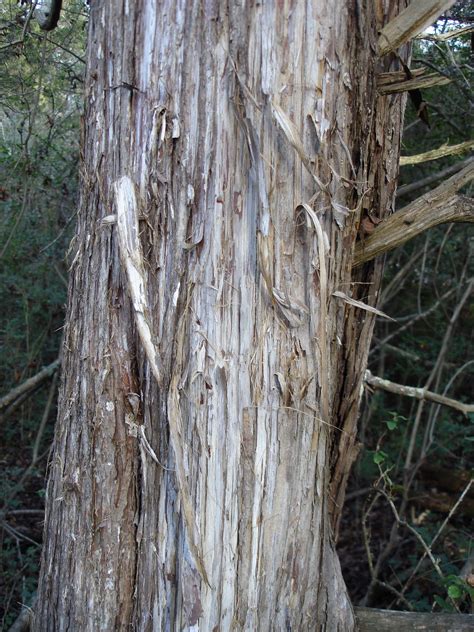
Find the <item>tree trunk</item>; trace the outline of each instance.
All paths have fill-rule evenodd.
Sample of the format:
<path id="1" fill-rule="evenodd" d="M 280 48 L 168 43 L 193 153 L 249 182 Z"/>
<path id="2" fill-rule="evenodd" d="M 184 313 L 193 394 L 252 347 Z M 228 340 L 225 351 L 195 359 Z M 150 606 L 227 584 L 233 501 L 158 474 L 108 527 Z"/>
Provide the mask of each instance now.
<path id="1" fill-rule="evenodd" d="M 355 622 L 334 548 L 332 531 L 338 523 L 348 473 L 355 454 L 356 419 L 374 315 L 345 301 L 342 294 L 375 305 L 380 281 L 380 266 L 369 263 L 352 271 L 352 258 L 362 219 L 378 220 L 393 209 L 404 101 L 401 95 L 378 96 L 376 73 L 399 69 L 397 56 L 377 57 L 378 31 L 406 5 L 402 0 L 275 2 L 176 0 L 91 2 L 82 171 L 82 196 L 71 276 L 58 421 L 48 489 L 44 547 L 35 630 L 56 630 L 352 630 Z M 407 62 L 408 47 L 398 52 Z"/>

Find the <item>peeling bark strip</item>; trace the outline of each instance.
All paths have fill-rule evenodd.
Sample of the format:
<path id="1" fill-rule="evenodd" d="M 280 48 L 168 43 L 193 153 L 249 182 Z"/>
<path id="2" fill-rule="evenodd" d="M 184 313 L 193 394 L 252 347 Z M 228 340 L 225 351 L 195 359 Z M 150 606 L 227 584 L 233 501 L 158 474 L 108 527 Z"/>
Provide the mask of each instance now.
<path id="1" fill-rule="evenodd" d="M 153 343 L 150 322 L 150 309 L 148 304 L 144 262 L 139 237 L 139 215 L 133 182 L 127 176 L 123 176 L 114 184 L 117 212 L 117 228 L 120 256 L 127 275 L 129 292 L 132 300 L 137 329 L 153 374 L 158 384 L 161 385 L 162 381 L 159 365 L 160 365 L 159 353 Z"/>
<path id="2" fill-rule="evenodd" d="M 333 544 L 331 525 L 337 527 L 350 465 L 357 452 L 355 439 L 359 400 L 374 321 L 381 269 L 378 262 L 353 270 L 352 259 L 360 222 L 368 214 L 379 222 L 393 210 L 405 97 L 379 95 L 376 76 L 408 62 L 408 46 L 381 61 L 376 56 L 378 32 L 407 5 L 404 0 L 353 1 L 220 2 L 195 0 L 112 1 L 91 3 L 82 174 L 83 178 L 64 347 L 63 375 L 45 521 L 45 538 L 35 631 L 158 630 L 313 630 L 350 632 L 356 626 Z"/>
<path id="3" fill-rule="evenodd" d="M 123 176 L 114 184 L 117 212 L 117 226 L 120 256 L 127 275 L 129 292 L 132 299 L 138 333 L 153 374 L 159 387 L 163 386 L 160 368 L 160 353 L 153 343 L 150 322 L 150 308 L 148 304 L 144 262 L 139 237 L 139 214 L 134 185 L 129 176 Z M 204 581 L 209 585 L 208 577 L 202 559 L 202 553 L 198 550 L 199 533 L 194 514 L 184 468 L 184 439 L 181 428 L 177 377 L 175 377 L 170 387 L 169 410 L 168 419 L 172 444 L 175 454 L 177 477 L 186 526 L 190 549 L 197 567 Z"/>

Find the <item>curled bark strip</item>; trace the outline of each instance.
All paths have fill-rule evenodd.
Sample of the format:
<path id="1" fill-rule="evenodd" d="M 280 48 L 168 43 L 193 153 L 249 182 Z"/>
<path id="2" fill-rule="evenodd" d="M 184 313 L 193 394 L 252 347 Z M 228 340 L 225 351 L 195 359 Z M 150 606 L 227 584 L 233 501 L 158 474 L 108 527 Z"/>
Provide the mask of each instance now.
<path id="1" fill-rule="evenodd" d="M 320 281 L 320 304 L 319 327 L 319 339 L 318 344 L 320 352 L 321 388 L 321 415 L 324 420 L 328 420 L 329 412 L 329 385 L 328 381 L 329 371 L 329 361 L 327 345 L 328 293 L 328 277 L 326 263 L 327 238 L 324 233 L 320 222 L 314 210 L 308 204 L 304 203 L 297 209 L 303 208 L 315 230 L 318 243 L 319 275 Z"/>
<path id="2" fill-rule="evenodd" d="M 291 145 L 298 155 L 303 164 L 317 185 L 322 190 L 327 190 L 327 186 L 317 177 L 312 166 L 311 161 L 304 148 L 303 143 L 295 126 L 283 110 L 276 103 L 271 103 L 271 110 L 273 118 L 278 125 L 288 143 Z"/>

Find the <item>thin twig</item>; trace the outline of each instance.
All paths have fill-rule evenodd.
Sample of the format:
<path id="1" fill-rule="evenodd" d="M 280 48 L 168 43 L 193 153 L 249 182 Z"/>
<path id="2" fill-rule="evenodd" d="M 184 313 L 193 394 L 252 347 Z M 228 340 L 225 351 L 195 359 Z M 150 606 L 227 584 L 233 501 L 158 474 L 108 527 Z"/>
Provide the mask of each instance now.
<path id="1" fill-rule="evenodd" d="M 430 545 L 428 546 L 428 550 L 431 550 L 436 542 L 439 538 L 442 532 L 462 502 L 469 491 L 474 481 L 472 478 L 468 483 L 445 519 L 440 526 L 437 532 L 431 541 Z M 415 567 L 410 576 L 406 581 L 401 591 L 401 595 L 405 595 L 404 594 L 413 580 L 427 554 L 428 554 L 426 548 L 425 550 Z"/>

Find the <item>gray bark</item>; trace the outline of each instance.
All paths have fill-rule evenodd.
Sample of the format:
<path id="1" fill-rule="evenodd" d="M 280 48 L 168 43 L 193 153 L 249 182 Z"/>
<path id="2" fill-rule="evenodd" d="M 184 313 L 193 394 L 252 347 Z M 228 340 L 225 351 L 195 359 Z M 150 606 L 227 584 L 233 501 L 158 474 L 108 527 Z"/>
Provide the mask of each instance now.
<path id="1" fill-rule="evenodd" d="M 352 630 L 355 624 L 333 543 L 355 444 L 357 409 L 375 315 L 332 296 L 341 291 L 374 306 L 380 280 L 380 264 L 370 263 L 353 272 L 352 257 L 362 214 L 381 218 L 394 207 L 404 97 L 377 95 L 376 73 L 391 70 L 394 58 L 377 59 L 377 31 L 396 14 L 404 2 L 274 2 L 178 0 L 119 2 L 92 3 L 85 116 L 82 198 L 72 266 L 59 413 L 48 491 L 44 547 L 35 630 L 50 630 Z"/>

